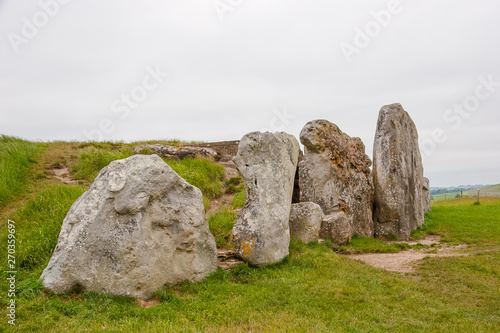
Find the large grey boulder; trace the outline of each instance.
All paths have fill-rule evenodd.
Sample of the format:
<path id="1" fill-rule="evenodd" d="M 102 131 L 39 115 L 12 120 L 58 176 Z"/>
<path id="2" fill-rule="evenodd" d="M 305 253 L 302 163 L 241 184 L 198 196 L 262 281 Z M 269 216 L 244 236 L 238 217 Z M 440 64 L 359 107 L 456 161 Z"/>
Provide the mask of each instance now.
<path id="1" fill-rule="evenodd" d="M 321 225 L 324 215 L 324 214 L 320 206 L 312 202 L 304 202 L 300 203 L 295 203 L 291 205 L 290 216 L 290 233 L 291 237 L 298 239 L 306 243 L 318 241 Z"/>
<path id="2" fill-rule="evenodd" d="M 376 235 L 385 234 L 392 234 L 405 238 L 410 236 L 411 231 L 422 225 L 424 220 L 423 168 L 418 143 L 418 136 L 416 127 L 409 115 L 399 103 L 383 106 L 380 110 L 374 144 L 374 160 L 373 175 L 375 192 L 374 199 L 374 215 L 375 231 Z"/>
<path id="3" fill-rule="evenodd" d="M 245 183 L 246 201 L 233 228 L 233 240 L 237 248 L 238 257 L 254 266 L 260 267 L 277 262 L 288 255 L 290 238 L 289 225 L 290 205 L 291 207 L 294 180 L 299 152 L 299 144 L 294 137 L 286 133 L 252 132 L 244 136 L 239 143 L 239 149 L 234 161 Z"/>
<path id="4" fill-rule="evenodd" d="M 301 131 L 300 138 L 305 148 L 304 159 L 299 165 L 299 176 L 300 197 L 302 202 L 311 201 L 320 205 L 326 216 L 341 211 L 345 213 L 352 227 L 354 233 L 364 237 L 372 237 L 374 232 L 372 216 L 373 187 L 370 168 L 371 160 L 365 153 L 365 147 L 360 138 L 352 138 L 343 132 L 334 124 L 326 120 L 315 120 L 307 123 Z"/>
<path id="5" fill-rule="evenodd" d="M 353 235 L 353 230 L 351 225 L 349 221 L 344 212 L 340 212 L 325 216 L 322 221 L 320 232 L 320 237 L 324 239 L 324 238 L 328 238 L 332 240 L 336 245 L 342 245 L 348 243 L 351 239 Z"/>
<path id="6" fill-rule="evenodd" d="M 423 194 L 423 199 L 424 203 L 423 204 L 424 210 L 424 214 L 427 212 L 432 210 L 431 202 L 430 185 L 430 181 L 428 178 L 424 177 L 423 180 L 423 188 L 422 186 Z"/>
<path id="7" fill-rule="evenodd" d="M 146 299 L 161 287 L 175 284 L 185 281 L 200 281 L 217 268 L 217 252 L 215 242 L 204 216 L 203 201 L 201 191 L 181 178 L 157 155 L 135 155 L 126 159 L 114 161 L 101 170 L 91 187 L 73 205 L 64 220 L 57 245 L 48 265 L 41 276 L 46 289 L 56 293 L 64 293 L 76 288 L 115 295 L 130 296 Z"/>

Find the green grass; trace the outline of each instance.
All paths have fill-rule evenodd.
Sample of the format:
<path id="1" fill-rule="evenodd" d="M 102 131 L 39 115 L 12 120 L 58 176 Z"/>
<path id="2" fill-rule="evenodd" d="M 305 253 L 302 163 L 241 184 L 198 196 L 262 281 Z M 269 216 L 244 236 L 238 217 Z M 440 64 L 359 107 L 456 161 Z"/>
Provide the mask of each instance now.
<path id="1" fill-rule="evenodd" d="M 172 169 L 188 182 L 200 189 L 204 196 L 211 199 L 220 196 L 223 191 L 225 172 L 224 166 L 202 159 L 187 159 L 185 160 L 166 160 L 166 161 Z"/>
<path id="2" fill-rule="evenodd" d="M 52 185 L 39 193 L 32 199 L 28 201 L 21 209 L 9 218 L 16 222 L 16 264 L 20 271 L 19 278 L 23 279 L 33 274 L 38 275 L 45 267 L 56 245 L 63 220 L 67 212 L 75 200 L 84 193 L 85 189 L 80 186 Z M 1 243 L 6 245 L 7 241 L 7 233 L 2 232 Z M 2 256 L 2 267 L 5 267 L 6 262 L 6 258 Z"/>
<path id="3" fill-rule="evenodd" d="M 496 198 L 480 198 L 481 205 L 474 205 L 476 199 L 472 198 L 464 198 L 444 201 L 433 203 L 432 210 L 429 214 L 428 223 L 428 230 L 433 233 L 443 235 L 442 241 L 448 242 L 489 245 L 498 245 L 500 241 L 500 199 Z"/>
<path id="4" fill-rule="evenodd" d="M 246 199 L 246 194 L 244 189 L 241 191 L 236 193 L 232 201 L 232 207 L 235 209 L 241 208 L 244 206 Z"/>
<path id="5" fill-rule="evenodd" d="M 126 158 L 132 155 L 130 149 L 124 148 L 117 150 L 107 150 L 103 148 L 97 148 L 93 146 L 89 148 L 81 151 L 76 164 L 73 170 L 77 179 L 84 179 L 92 183 L 93 181 L 100 171 L 103 168 L 113 161 Z M 83 146 L 87 148 L 87 145 Z"/>
<path id="6" fill-rule="evenodd" d="M 237 214 L 226 208 L 226 209 L 215 213 L 208 218 L 208 222 L 211 233 L 214 235 L 217 247 L 224 248 L 234 248 L 234 245 L 230 242 L 230 237 L 234 223 L 237 218 Z"/>
<path id="7" fill-rule="evenodd" d="M 233 194 L 244 191 L 244 185 L 243 181 L 241 177 L 234 177 L 226 181 L 226 189 L 225 193 L 228 194 Z"/>
<path id="8" fill-rule="evenodd" d="M 44 294 L 36 277 L 46 263 L 47 258 L 22 275 L 25 279 L 19 283 L 18 314 L 18 332 L 49 331 L 108 331 L 192 332 L 277 331 L 310 332 L 422 332 L 495 332 L 500 321 L 498 286 L 500 282 L 500 252 L 498 247 L 466 257 L 442 258 L 427 258 L 419 265 L 415 274 L 406 276 L 377 269 L 332 252 L 330 243 L 307 244 L 291 240 L 291 255 L 279 264 L 259 269 L 241 265 L 230 271 L 219 270 L 201 283 L 187 284 L 165 289 L 157 293 L 162 303 L 149 309 L 135 306 L 132 299 L 85 292 L 60 296 Z M 446 227 L 450 241 L 460 241 L 471 223 L 465 213 L 477 208 L 474 214 L 498 221 L 497 210 L 500 204 L 498 200 L 474 206 L 468 201 L 434 207 L 430 215 L 429 229 Z M 62 198 L 52 193 L 45 202 L 28 203 L 19 216 L 45 220 L 51 215 L 63 216 L 68 207 L 54 205 Z M 211 229 L 228 230 L 233 214 L 218 214 L 212 218 Z M 454 222 L 440 222 L 441 214 L 458 212 L 463 213 L 454 217 Z M 51 205 L 50 213 L 34 213 L 45 205 Z M 28 224 L 27 230 L 34 230 L 37 224 Z M 54 242 L 57 236 L 48 234 L 47 238 Z M 500 226 L 497 222 L 493 231 L 497 233 Z M 478 242 L 485 234 L 474 237 Z M 14 332 L 2 321 L 2 326 Z"/>
<path id="9" fill-rule="evenodd" d="M 219 270 L 201 283 L 185 284 L 158 292 L 162 304 L 146 309 L 135 306 L 131 299 L 86 293 L 65 296 L 43 295 L 38 285 L 31 286 L 29 297 L 21 296 L 18 310 L 19 332 L 46 331 L 86 331 L 97 332 L 103 330 L 131 332 L 138 331 L 163 332 L 232 332 L 236 331 L 351 332 L 471 332 L 495 332 L 499 320 L 497 287 L 500 258 L 498 253 L 482 256 L 425 260 L 419 270 L 419 279 L 386 272 L 333 253 L 328 246 L 321 244 L 306 245 L 292 240 L 292 256 L 279 264 L 260 269 L 242 265 L 228 272 Z"/>
<path id="10" fill-rule="evenodd" d="M 30 181 L 30 170 L 37 157 L 43 150 L 40 146 L 34 143 L 15 138 L 2 135 L 0 138 L 0 207 L 4 206 L 13 201 L 22 190 Z"/>
<path id="11" fill-rule="evenodd" d="M 6 216 L 16 222 L 18 278 L 17 285 L 17 327 L 11 327 L 6 320 L 7 293 L 5 257 L 1 258 L 0 306 L 3 310 L 0 331 L 13 332 L 224 332 L 470 332 L 497 332 L 500 322 L 500 243 L 500 199 L 481 199 L 481 205 L 473 206 L 474 199 L 462 199 L 433 202 L 433 210 L 426 214 L 426 226 L 419 231 L 420 236 L 428 232 L 442 234 L 445 241 L 452 243 L 469 243 L 468 256 L 443 258 L 427 258 L 417 265 L 415 273 L 402 275 L 375 268 L 332 251 L 331 242 L 305 244 L 292 238 L 289 256 L 279 263 L 265 268 L 255 268 L 242 264 L 229 271 L 219 270 L 200 283 L 186 284 L 157 291 L 160 305 L 149 308 L 136 306 L 133 299 L 86 292 L 63 295 L 45 294 L 38 278 L 46 265 L 56 244 L 62 221 L 71 205 L 87 187 L 54 184 L 50 179 L 39 179 L 33 196 L 19 203 Z M 209 225 L 219 246 L 225 246 L 236 214 L 231 210 L 244 204 L 244 191 L 238 191 L 231 207 L 224 207 L 209 218 Z M 357 250 L 378 252 L 398 250 L 399 245 L 355 237 L 351 243 Z M 211 177 L 221 182 L 221 194 L 230 185 L 223 182 L 220 174 L 210 165 L 196 167 L 192 163 L 189 168 L 179 165 L 179 173 L 198 170 L 201 185 Z M 102 149 L 120 153 L 125 146 L 88 147 L 76 148 L 75 155 L 82 150 Z M 5 250 L 7 238 L 6 221 L 1 221 L 0 238 Z M 29 171 L 24 181 L 29 183 L 31 175 Z"/>
<path id="12" fill-rule="evenodd" d="M 337 246 L 334 248 L 336 252 L 348 254 L 365 253 L 393 253 L 398 252 L 409 249 L 411 247 L 405 243 L 388 243 L 384 241 L 374 238 L 370 238 L 360 237 L 355 235 L 347 245 Z"/>

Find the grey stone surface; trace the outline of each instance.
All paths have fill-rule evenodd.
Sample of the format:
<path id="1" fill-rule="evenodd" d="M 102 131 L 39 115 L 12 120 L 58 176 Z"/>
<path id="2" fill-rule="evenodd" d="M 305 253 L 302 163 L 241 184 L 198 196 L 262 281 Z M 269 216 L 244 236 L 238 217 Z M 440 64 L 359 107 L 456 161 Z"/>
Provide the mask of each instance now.
<path id="1" fill-rule="evenodd" d="M 424 214 L 427 212 L 432 210 L 431 202 L 430 185 L 430 181 L 428 178 L 424 177 L 423 180 L 423 199 L 424 203 L 423 204 L 424 210 Z"/>
<path id="2" fill-rule="evenodd" d="M 187 281 L 200 281 L 217 268 L 217 252 L 215 242 L 204 216 L 203 201 L 201 191 L 181 178 L 157 155 L 135 155 L 126 159 L 114 161 L 102 169 L 92 185 L 72 206 L 64 220 L 56 248 L 41 277 L 47 290 L 57 293 L 64 293 L 78 287 L 92 291 L 146 299 L 161 287 Z"/>
<path id="3" fill-rule="evenodd" d="M 375 194 L 374 199 L 374 212 L 375 234 L 392 234 L 405 238 L 410 236 L 411 231 L 422 225 L 424 220 L 423 168 L 418 143 L 418 134 L 414 123 L 407 112 L 398 103 L 384 106 L 380 110 L 374 144 L 374 161 L 373 174 Z"/>
<path id="4" fill-rule="evenodd" d="M 290 218 L 290 236 L 307 243 L 315 241 L 318 241 L 321 224 L 324 214 L 320 206 L 312 202 L 304 202 L 300 203 L 295 203 L 291 205 Z"/>
<path id="5" fill-rule="evenodd" d="M 244 136 L 239 143 L 239 149 L 234 161 L 245 183 L 246 197 L 246 202 L 239 215 L 233 229 L 233 240 L 237 248 L 238 257 L 254 266 L 260 267 L 277 262 L 288 255 L 290 238 L 289 225 L 290 205 L 291 207 L 294 180 L 299 152 L 299 144 L 294 137 L 286 133 L 252 132 Z"/>
<path id="6" fill-rule="evenodd" d="M 354 233 L 364 237 L 373 237 L 374 230 L 372 216 L 373 187 L 370 168 L 371 160 L 365 153 L 365 147 L 360 138 L 352 138 L 343 132 L 334 124 L 326 120 L 315 120 L 307 123 L 301 131 L 300 138 L 305 147 L 304 160 L 299 163 L 299 176 L 300 198 L 302 202 L 311 201 L 320 205 L 326 215 L 332 214 L 341 211 L 345 212 Z"/>
<path id="7" fill-rule="evenodd" d="M 155 153 L 165 158 L 178 159 L 199 158 L 210 159 L 208 160 L 218 161 L 220 160 L 220 156 L 217 151 L 211 148 L 206 147 L 186 146 L 180 147 L 176 147 L 168 145 L 158 144 L 142 144 L 144 145 L 135 146 L 133 149 L 134 153 L 139 153 L 143 150 L 151 150 Z"/>
<path id="8" fill-rule="evenodd" d="M 320 238 L 330 238 L 334 243 L 338 245 L 342 245 L 348 243 L 351 239 L 353 235 L 353 230 L 351 225 L 348 220 L 347 216 L 343 212 L 340 212 L 325 216 L 322 221 L 320 232 Z"/>

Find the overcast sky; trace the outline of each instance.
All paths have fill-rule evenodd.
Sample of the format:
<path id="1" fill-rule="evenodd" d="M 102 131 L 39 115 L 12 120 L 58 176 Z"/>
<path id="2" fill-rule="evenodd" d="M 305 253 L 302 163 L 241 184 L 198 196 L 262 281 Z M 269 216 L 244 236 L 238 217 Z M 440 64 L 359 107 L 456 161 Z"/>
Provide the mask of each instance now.
<path id="1" fill-rule="evenodd" d="M 35 140 L 117 140 L 172 139 L 210 141 L 239 139 L 246 133 L 257 130 L 285 131 L 298 136 L 306 121 L 324 118 L 336 124 L 348 135 L 360 137 L 365 142 L 367 155 L 371 156 L 378 112 L 383 105 L 399 102 L 412 117 L 418 129 L 426 176 L 430 178 L 432 186 L 487 183 L 500 183 L 500 1 L 418 1 L 224 0 L 107 1 L 87 0 L 46 0 L 36 1 L 0 0 L 0 133 Z"/>

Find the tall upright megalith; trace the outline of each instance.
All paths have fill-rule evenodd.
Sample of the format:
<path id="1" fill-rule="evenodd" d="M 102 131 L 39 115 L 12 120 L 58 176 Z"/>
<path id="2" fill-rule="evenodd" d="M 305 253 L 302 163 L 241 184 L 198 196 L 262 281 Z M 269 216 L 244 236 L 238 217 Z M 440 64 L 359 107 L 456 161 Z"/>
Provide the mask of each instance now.
<path id="1" fill-rule="evenodd" d="M 418 142 L 418 135 L 416 127 L 409 114 L 397 103 L 384 106 L 380 110 L 375 137 L 373 153 L 374 154 L 373 179 L 375 192 L 374 197 L 374 216 L 375 234 L 392 234 L 406 238 L 410 236 L 411 231 L 422 225 L 424 221 L 423 174 L 423 167 Z"/>
<path id="2" fill-rule="evenodd" d="M 372 210 L 373 188 L 370 168 L 371 160 L 365 153 L 365 147 L 360 138 L 352 138 L 343 132 L 334 124 L 326 120 L 315 120 L 307 123 L 301 131 L 300 138 L 305 147 L 304 160 L 299 163 L 299 170 L 300 200 L 303 202 L 307 201 L 316 202 L 322 209 L 326 216 L 341 211 L 345 213 L 354 233 L 364 237 L 372 237 L 374 232 L 372 216 Z"/>
<path id="3" fill-rule="evenodd" d="M 430 181 L 428 178 L 424 177 L 423 180 L 423 199 L 424 203 L 423 204 L 424 210 L 424 214 L 427 212 L 432 210 L 431 202 L 430 185 Z"/>
<path id="4" fill-rule="evenodd" d="M 238 257 L 254 266 L 260 267 L 277 262 L 288 255 L 290 239 L 289 221 L 293 190 L 299 152 L 299 145 L 294 136 L 285 133 L 254 132 L 244 135 L 239 144 L 239 149 L 234 161 L 243 178 L 246 192 L 246 201 L 233 228 L 233 240 L 237 248 Z"/>

